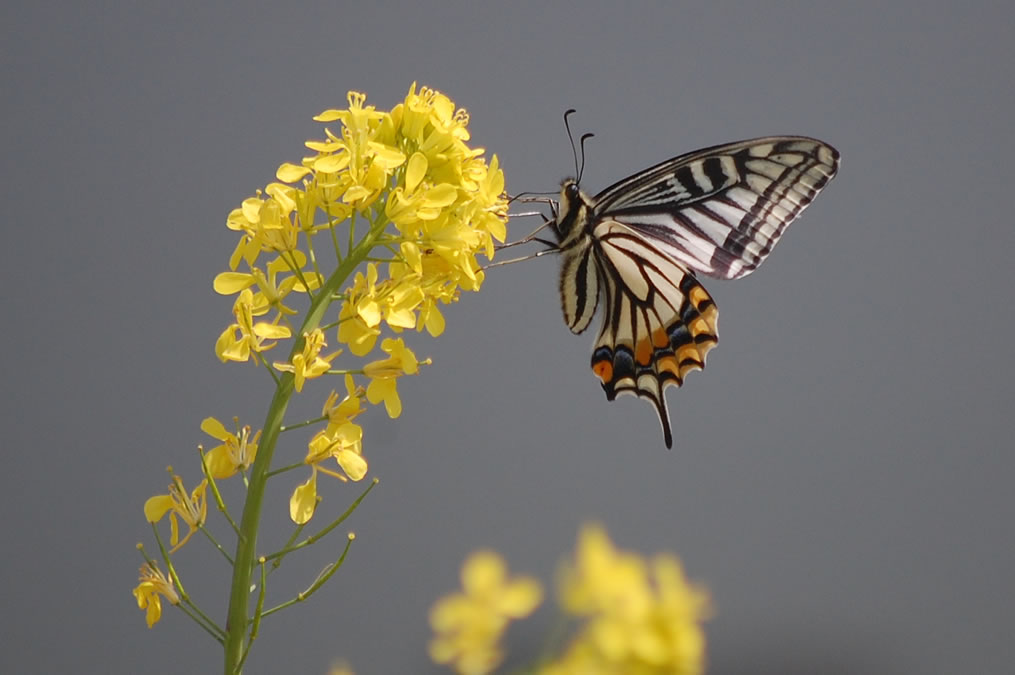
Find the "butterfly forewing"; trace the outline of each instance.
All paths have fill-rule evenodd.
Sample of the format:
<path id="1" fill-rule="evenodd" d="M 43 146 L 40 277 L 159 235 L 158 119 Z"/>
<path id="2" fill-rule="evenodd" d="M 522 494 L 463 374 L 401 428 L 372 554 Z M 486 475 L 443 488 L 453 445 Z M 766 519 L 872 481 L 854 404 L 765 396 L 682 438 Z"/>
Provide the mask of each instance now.
<path id="1" fill-rule="evenodd" d="M 573 180 L 566 182 L 561 193 L 561 207 L 554 222 L 563 261 L 560 287 L 565 321 L 576 334 L 587 328 L 599 304 L 603 307 L 603 323 L 592 354 L 592 369 L 600 379 L 608 400 L 628 393 L 651 401 L 659 416 L 667 448 L 672 446 L 672 434 L 663 391 L 670 386 L 681 386 L 687 373 L 704 367 L 707 353 L 718 341 L 716 305 L 695 277 L 695 271 L 718 278 L 735 279 L 749 274 L 765 260 L 785 230 L 836 173 L 840 154 L 831 146 L 809 137 L 765 137 L 708 148 L 663 162 L 616 183 L 591 199 L 579 191 Z"/>
<path id="2" fill-rule="evenodd" d="M 594 198 L 594 218 L 613 218 L 654 239 L 663 250 L 693 270 L 716 278 L 735 279 L 751 273 L 765 260 L 785 230 L 836 173 L 839 157 L 837 150 L 820 141 L 803 137 L 769 137 L 709 148 L 669 160 L 609 187 Z"/>

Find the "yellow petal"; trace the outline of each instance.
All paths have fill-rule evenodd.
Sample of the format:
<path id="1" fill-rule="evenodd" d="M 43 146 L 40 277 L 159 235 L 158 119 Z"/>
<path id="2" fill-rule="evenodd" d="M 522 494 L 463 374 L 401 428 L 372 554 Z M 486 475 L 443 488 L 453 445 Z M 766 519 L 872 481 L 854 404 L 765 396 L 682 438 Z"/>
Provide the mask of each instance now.
<path id="1" fill-rule="evenodd" d="M 386 320 L 389 326 L 410 329 L 416 328 L 416 317 L 412 310 L 407 309 L 399 310 L 389 311 Z"/>
<path id="2" fill-rule="evenodd" d="M 317 115 L 312 118 L 315 121 L 327 123 L 340 119 L 345 112 L 346 111 L 335 109 L 328 109 Z"/>
<path id="3" fill-rule="evenodd" d="M 502 592 L 497 606 L 499 611 L 508 616 L 515 618 L 520 618 L 528 615 L 540 604 L 542 597 L 542 589 L 538 582 L 529 578 L 522 578 L 508 585 Z"/>
<path id="4" fill-rule="evenodd" d="M 314 471 L 309 479 L 295 489 L 290 500 L 290 516 L 294 523 L 301 525 L 307 523 L 312 517 L 316 508 L 317 503 L 316 482 L 316 471 Z"/>
<path id="5" fill-rule="evenodd" d="M 429 334 L 434 337 L 440 336 L 445 331 L 445 321 L 435 301 L 427 310 L 425 324 L 424 324 Z"/>
<path id="6" fill-rule="evenodd" d="M 285 183 L 295 183 L 312 171 L 308 168 L 303 166 L 290 163 L 283 163 L 276 172 L 276 178 Z"/>
<path id="7" fill-rule="evenodd" d="M 322 173 L 336 173 L 347 167 L 351 158 L 347 152 L 342 152 L 333 154 L 322 156 L 313 160 L 313 169 Z"/>
<path id="8" fill-rule="evenodd" d="M 338 454 L 336 458 L 339 464 L 352 481 L 358 481 L 365 477 L 368 470 L 368 466 L 366 460 L 360 455 L 350 450 L 343 449 Z"/>
<path id="9" fill-rule="evenodd" d="M 469 556 L 462 569 L 462 587 L 469 594 L 481 593 L 500 584 L 506 576 L 506 565 L 503 559 L 497 554 L 491 551 L 479 551 Z"/>
<path id="10" fill-rule="evenodd" d="M 158 495 L 150 498 L 145 502 L 144 511 L 147 520 L 151 523 L 158 522 L 173 506 L 173 499 L 168 495 Z"/>
<path id="11" fill-rule="evenodd" d="M 373 163 L 386 170 L 390 170 L 396 168 L 406 161 L 405 154 L 396 148 L 372 141 L 367 145 L 375 152 Z"/>
<path id="12" fill-rule="evenodd" d="M 216 480 L 222 480 L 230 477 L 238 472 L 238 468 L 234 463 L 230 457 L 226 445 L 221 445 L 206 454 L 204 459 L 209 474 Z"/>
<path id="13" fill-rule="evenodd" d="M 358 303 L 356 308 L 359 316 L 368 327 L 372 328 L 377 326 L 381 320 L 381 311 L 379 303 L 371 299 L 364 299 Z"/>
<path id="14" fill-rule="evenodd" d="M 291 330 L 285 326 L 263 322 L 259 322 L 253 325 L 253 330 L 254 334 L 261 338 L 273 340 L 278 339 L 285 339 L 291 337 Z"/>
<path id="15" fill-rule="evenodd" d="M 213 417 L 208 417 L 203 420 L 200 426 L 201 430 L 216 439 L 224 441 L 233 439 L 233 434 L 228 431 L 220 421 Z"/>
<path id="16" fill-rule="evenodd" d="M 454 185 L 447 183 L 442 183 L 427 191 L 424 203 L 429 207 L 441 208 L 453 204 L 458 195 L 458 190 Z"/>
<path id="17" fill-rule="evenodd" d="M 225 272 L 217 274 L 213 282 L 213 287 L 216 292 L 223 295 L 232 295 L 252 286 L 255 282 L 254 276 L 247 273 Z"/>
<path id="18" fill-rule="evenodd" d="M 428 167 L 428 162 L 424 154 L 417 151 L 409 159 L 405 177 L 405 190 L 410 193 L 414 191 L 422 180 Z"/>

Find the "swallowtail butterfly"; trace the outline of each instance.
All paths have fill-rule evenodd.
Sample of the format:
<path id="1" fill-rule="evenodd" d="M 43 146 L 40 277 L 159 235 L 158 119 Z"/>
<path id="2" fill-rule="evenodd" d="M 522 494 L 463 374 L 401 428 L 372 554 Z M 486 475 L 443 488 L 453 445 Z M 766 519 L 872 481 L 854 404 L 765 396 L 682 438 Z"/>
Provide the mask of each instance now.
<path id="1" fill-rule="evenodd" d="M 670 159 L 623 179 L 591 198 L 578 187 L 580 178 L 564 180 L 551 224 L 562 259 L 560 286 L 565 323 L 575 335 L 587 330 L 601 302 L 603 322 L 594 346 L 591 365 L 610 401 L 625 393 L 649 400 L 659 416 L 666 446 L 672 448 L 672 434 L 664 394 L 666 387 L 681 386 L 688 372 L 704 368 L 707 353 L 717 344 L 717 307 L 696 274 L 722 279 L 736 279 L 750 274 L 766 259 L 790 223 L 797 218 L 836 173 L 840 154 L 827 143 L 807 137 L 771 136 L 710 147 Z"/>

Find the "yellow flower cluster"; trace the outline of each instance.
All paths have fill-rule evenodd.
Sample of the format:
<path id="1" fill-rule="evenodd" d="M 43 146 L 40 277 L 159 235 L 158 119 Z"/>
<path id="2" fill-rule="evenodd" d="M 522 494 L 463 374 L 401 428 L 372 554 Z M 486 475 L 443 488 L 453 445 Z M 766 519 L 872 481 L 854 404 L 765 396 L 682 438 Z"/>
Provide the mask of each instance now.
<path id="1" fill-rule="evenodd" d="M 310 521 L 320 500 L 316 478 L 321 474 L 343 481 L 362 481 L 369 469 L 362 448 L 363 430 L 356 420 L 368 404 L 383 405 L 391 419 L 402 414 L 397 378 L 418 373 L 423 361 L 396 334 L 410 329 L 440 335 L 446 325 L 439 306 L 457 301 L 461 290 L 478 291 L 485 277 L 476 256 L 493 257 L 494 243 L 506 237 L 507 206 L 503 177 L 496 155 L 487 163 L 483 149 L 469 148 L 468 115 L 443 94 L 413 84 L 402 102 L 385 112 L 367 104 L 365 95 L 349 91 L 347 109 L 326 110 L 313 119 L 335 127 L 323 129 L 323 137 L 305 142 L 310 153 L 298 163 L 283 163 L 276 172 L 276 180 L 232 210 L 225 224 L 240 236 L 225 271 L 214 278 L 216 293 L 234 297 L 231 323 L 219 334 L 213 350 L 222 362 L 251 362 L 268 370 L 277 388 L 263 433 L 238 424 L 233 432 L 213 417 L 206 418 L 200 427 L 219 443 L 202 456 L 204 479 L 189 495 L 175 474 L 168 493 L 150 498 L 143 511 L 153 525 L 169 514 L 172 551 L 179 549 L 199 529 L 218 546 L 205 524 L 209 488 L 221 510 L 225 508 L 216 483 L 240 474 L 261 500 L 265 479 L 297 466 L 271 467 L 280 432 L 320 424 L 310 439 L 302 462 L 311 476 L 295 488 L 290 499 L 290 518 L 300 526 Z M 309 381 L 328 375 L 344 375 L 345 397 L 333 391 L 324 402 L 321 418 L 285 425 L 283 415 L 292 392 L 303 392 Z M 173 585 L 158 585 L 148 567 L 134 593 L 152 625 L 160 615 L 159 594 L 168 597 Z M 336 363 L 342 354 L 366 358 L 379 343 L 383 355 L 361 363 Z M 289 354 L 270 363 L 264 353 L 279 346 Z M 337 340 L 341 349 L 327 349 L 329 340 Z M 190 529 L 181 539 L 179 520 Z"/>
<path id="2" fill-rule="evenodd" d="M 383 405 L 392 419 L 402 412 L 395 381 L 399 376 L 416 374 L 421 362 L 400 338 L 383 338 L 384 327 L 395 333 L 413 329 L 440 336 L 446 323 L 438 306 L 456 301 L 461 290 L 478 291 L 485 277 L 476 255 L 493 256 L 494 241 L 504 241 L 507 216 L 503 174 L 495 155 L 488 165 L 481 149 L 469 148 L 468 115 L 443 94 L 413 85 L 404 100 L 388 113 L 367 105 L 364 94 L 349 92 L 347 109 L 325 111 L 313 119 L 341 125 L 336 131 L 325 127 L 324 138 L 305 143 L 314 154 L 280 166 L 274 182 L 229 214 L 227 226 L 242 236 L 230 260 L 230 271 L 217 275 L 213 286 L 220 294 L 235 295 L 234 320 L 219 336 L 214 350 L 221 360 L 266 363 L 262 353 L 293 337 L 301 339 L 289 361 L 272 363 L 275 370 L 292 373 L 295 391 L 302 391 L 307 381 L 331 373 L 346 373 L 347 395 L 336 408 L 334 391 L 323 413 L 333 419 L 311 439 L 305 461 L 312 469 L 310 478 L 293 492 L 289 513 L 296 523 L 308 522 L 318 501 L 317 473 L 361 481 L 368 469 L 362 454 L 362 429 L 354 421 L 363 400 Z M 356 366 L 335 367 L 342 349 L 324 353 L 328 338 L 318 324 L 295 326 L 293 300 L 302 294 L 312 305 L 339 301 L 336 338 L 355 357 L 366 357 L 379 342 L 387 357 Z M 332 273 L 324 269 L 318 236 L 322 234 L 338 265 Z M 358 387 L 349 374 L 366 376 L 366 386 Z M 326 468 L 321 462 L 335 459 L 342 471 Z M 242 262 L 249 271 L 236 271 Z M 342 290 L 346 277 L 353 280 Z"/>
<path id="3" fill-rule="evenodd" d="M 577 633 L 557 660 L 541 664 L 533 670 L 541 675 L 691 675 L 704 672 L 705 638 L 700 624 L 709 612 L 708 594 L 686 581 L 680 563 L 674 556 L 660 555 L 649 561 L 635 554 L 616 550 L 602 528 L 588 525 L 581 531 L 574 561 L 562 567 L 559 586 L 560 602 L 565 613 L 582 621 Z M 463 592 L 441 598 L 432 608 L 429 620 L 436 635 L 430 646 L 431 657 L 436 663 L 448 664 L 466 675 L 489 673 L 504 659 L 500 643 L 509 620 L 529 615 L 540 602 L 541 591 L 537 581 L 525 578 L 507 581 L 505 562 L 496 553 L 482 552 L 469 557 L 462 570 Z"/>
<path id="4" fill-rule="evenodd" d="M 325 139 L 305 143 L 315 153 L 298 164 L 282 164 L 276 175 L 280 182 L 271 184 L 230 213 L 226 226 L 242 234 L 227 271 L 217 276 L 213 287 L 221 294 L 235 294 L 256 285 L 259 291 L 237 302 L 237 320 L 224 331 L 215 348 L 220 360 L 244 361 L 294 333 L 283 324 L 294 311 L 282 303 L 292 291 L 311 294 L 326 280 L 314 251 L 314 236 L 327 231 L 339 262 L 358 251 L 354 245 L 358 218 L 367 220 L 369 229 L 360 243 L 389 252 L 388 278 L 381 281 L 377 264 L 370 264 L 345 293 L 337 338 L 359 357 L 373 349 L 382 321 L 395 331 L 417 328 L 439 336 L 445 324 L 437 306 L 457 300 L 459 290 L 479 290 L 484 276 L 475 255 L 493 256 L 494 240 L 503 241 L 507 231 L 503 173 L 495 155 L 488 166 L 480 149 L 468 148 L 467 114 L 441 93 L 413 85 L 404 101 L 387 113 L 365 105 L 365 95 L 349 92 L 347 110 L 328 110 L 313 118 L 321 122 L 342 122 L 340 134 L 325 128 Z M 347 222 L 349 249 L 343 253 L 338 229 Z M 263 270 L 256 264 L 262 253 L 276 255 Z M 254 323 L 253 318 L 275 311 L 272 320 Z M 250 272 L 235 272 L 241 261 L 248 265 Z M 302 188 L 289 185 L 302 180 Z"/>

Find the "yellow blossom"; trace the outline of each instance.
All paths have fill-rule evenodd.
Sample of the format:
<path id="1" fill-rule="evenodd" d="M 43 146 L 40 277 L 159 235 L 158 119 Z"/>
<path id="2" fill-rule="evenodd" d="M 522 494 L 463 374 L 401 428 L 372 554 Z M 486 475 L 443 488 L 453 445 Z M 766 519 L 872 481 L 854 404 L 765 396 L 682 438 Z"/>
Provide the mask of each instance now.
<path id="1" fill-rule="evenodd" d="M 371 262 L 367 267 L 366 275 L 358 275 L 349 293 L 349 305 L 354 307 L 355 314 L 368 329 L 375 329 L 383 319 L 394 330 L 416 327 L 415 309 L 426 299 L 420 286 L 418 274 L 401 274 L 379 284 L 377 266 Z M 401 271 L 404 267 L 391 266 L 392 271 Z"/>
<path id="2" fill-rule="evenodd" d="M 389 417 L 396 418 L 401 414 L 401 402 L 397 392 L 396 379 L 404 374 L 417 374 L 419 363 L 414 353 L 406 346 L 401 338 L 395 339 L 387 338 L 382 343 L 382 350 L 389 354 L 388 358 L 371 362 L 364 366 L 364 372 L 371 380 L 366 390 L 367 399 L 374 405 L 383 401 Z"/>
<path id="3" fill-rule="evenodd" d="M 161 596 L 165 597 L 174 606 L 179 604 L 180 598 L 172 584 L 158 568 L 156 564 L 147 562 L 141 566 L 139 576 L 139 585 L 132 590 L 137 601 L 139 609 L 145 609 L 147 626 L 151 628 L 160 620 L 162 611 Z"/>
<path id="4" fill-rule="evenodd" d="M 324 356 L 320 355 L 320 351 L 326 346 L 323 331 L 316 329 L 305 336 L 304 346 L 301 352 L 292 356 L 292 364 L 274 363 L 275 368 L 281 371 L 294 373 L 294 387 L 297 392 L 301 392 L 305 380 L 321 376 L 331 368 L 331 361 L 339 354 L 340 350 Z"/>
<path id="5" fill-rule="evenodd" d="M 534 611 L 541 601 L 542 591 L 537 581 L 526 577 L 508 579 L 506 565 L 501 557 L 491 551 L 481 551 L 471 555 L 464 563 L 461 574 L 463 592 L 443 597 L 430 610 L 430 624 L 436 634 L 429 647 L 430 657 L 437 663 L 452 664 L 460 673 L 480 674 L 489 672 L 501 662 L 503 654 L 499 643 L 510 620 L 525 617 Z"/>
<path id="6" fill-rule="evenodd" d="M 283 304 L 283 299 L 299 286 L 300 291 L 306 288 L 295 274 L 286 275 L 280 282 L 278 278 L 281 273 L 301 268 L 306 263 L 306 256 L 299 250 L 290 252 L 284 257 L 280 256 L 268 263 L 266 275 L 259 267 L 252 266 L 250 273 L 224 272 L 216 276 L 213 282 L 214 291 L 224 295 L 230 295 L 255 285 L 260 289 L 250 300 L 251 310 L 254 316 L 266 314 L 269 308 L 273 308 L 283 315 L 295 315 L 297 311 Z M 318 280 L 316 276 L 311 274 L 306 282 L 312 287 L 316 287 Z"/>
<path id="7" fill-rule="evenodd" d="M 208 417 L 201 423 L 201 430 L 223 443 L 213 448 L 206 454 L 204 459 L 210 475 L 217 480 L 229 478 L 239 471 L 246 471 L 253 463 L 256 456 L 258 440 L 260 436 L 260 430 L 251 437 L 251 429 L 249 425 L 244 427 L 237 433 L 229 432 L 222 423 L 213 417 Z"/>
<path id="8" fill-rule="evenodd" d="M 364 356 L 372 350 L 381 331 L 376 324 L 370 325 L 362 318 L 355 304 L 347 301 L 343 305 L 339 315 L 338 340 L 343 343 L 348 345 L 351 353 L 356 356 Z"/>
<path id="9" fill-rule="evenodd" d="M 290 516 L 295 524 L 304 524 L 311 519 L 320 500 L 317 491 L 317 474 L 324 473 L 343 481 L 349 480 L 359 481 L 366 475 L 368 468 L 367 462 L 362 456 L 362 429 L 357 425 L 350 422 L 346 422 L 333 429 L 330 434 L 326 431 L 318 432 L 308 445 L 308 453 L 304 461 L 311 466 L 311 476 L 306 482 L 297 486 L 290 498 Z M 334 458 L 345 475 L 321 465 L 328 458 Z"/>
<path id="10" fill-rule="evenodd" d="M 268 311 L 266 306 L 254 307 L 254 295 L 249 288 L 244 288 L 239 294 L 234 304 L 235 323 L 231 324 L 220 336 L 215 345 L 216 355 L 223 361 L 248 361 L 251 352 L 262 352 L 275 346 L 275 340 L 284 339 L 292 336 L 288 327 L 270 323 L 253 321 L 253 316 Z"/>
<path id="11" fill-rule="evenodd" d="M 144 508 L 146 519 L 151 523 L 159 522 L 168 512 L 170 516 L 172 553 L 185 544 L 197 529 L 203 526 L 207 515 L 207 503 L 206 498 L 207 480 L 203 480 L 188 497 L 182 479 L 173 473 L 168 495 L 153 496 L 146 501 Z M 177 516 L 190 528 L 184 539 L 179 540 L 179 528 Z"/>
<path id="12" fill-rule="evenodd" d="M 332 391 L 321 410 L 329 421 L 325 429 L 315 434 L 308 444 L 308 453 L 303 461 L 312 467 L 311 477 L 295 489 L 290 499 L 290 517 L 298 524 L 304 524 L 311 519 L 318 502 L 316 484 L 318 471 L 343 481 L 349 480 L 358 481 L 365 477 L 369 466 L 362 454 L 362 428 L 351 421 L 365 410 L 362 403 L 363 389 L 355 386 L 352 376 L 347 374 L 345 378 L 346 396 L 338 403 L 338 393 Z M 343 473 L 322 465 L 327 459 L 334 459 Z"/>
<path id="13" fill-rule="evenodd" d="M 346 480 L 345 476 L 319 466 L 320 462 L 333 457 L 348 477 L 354 481 L 358 481 L 365 477 L 367 470 L 367 462 L 362 456 L 362 427 L 351 422 L 345 422 L 340 424 L 329 424 L 328 428 L 317 433 L 308 444 L 308 453 L 305 459 L 305 463 L 317 466 L 320 470 L 341 480 Z"/>

